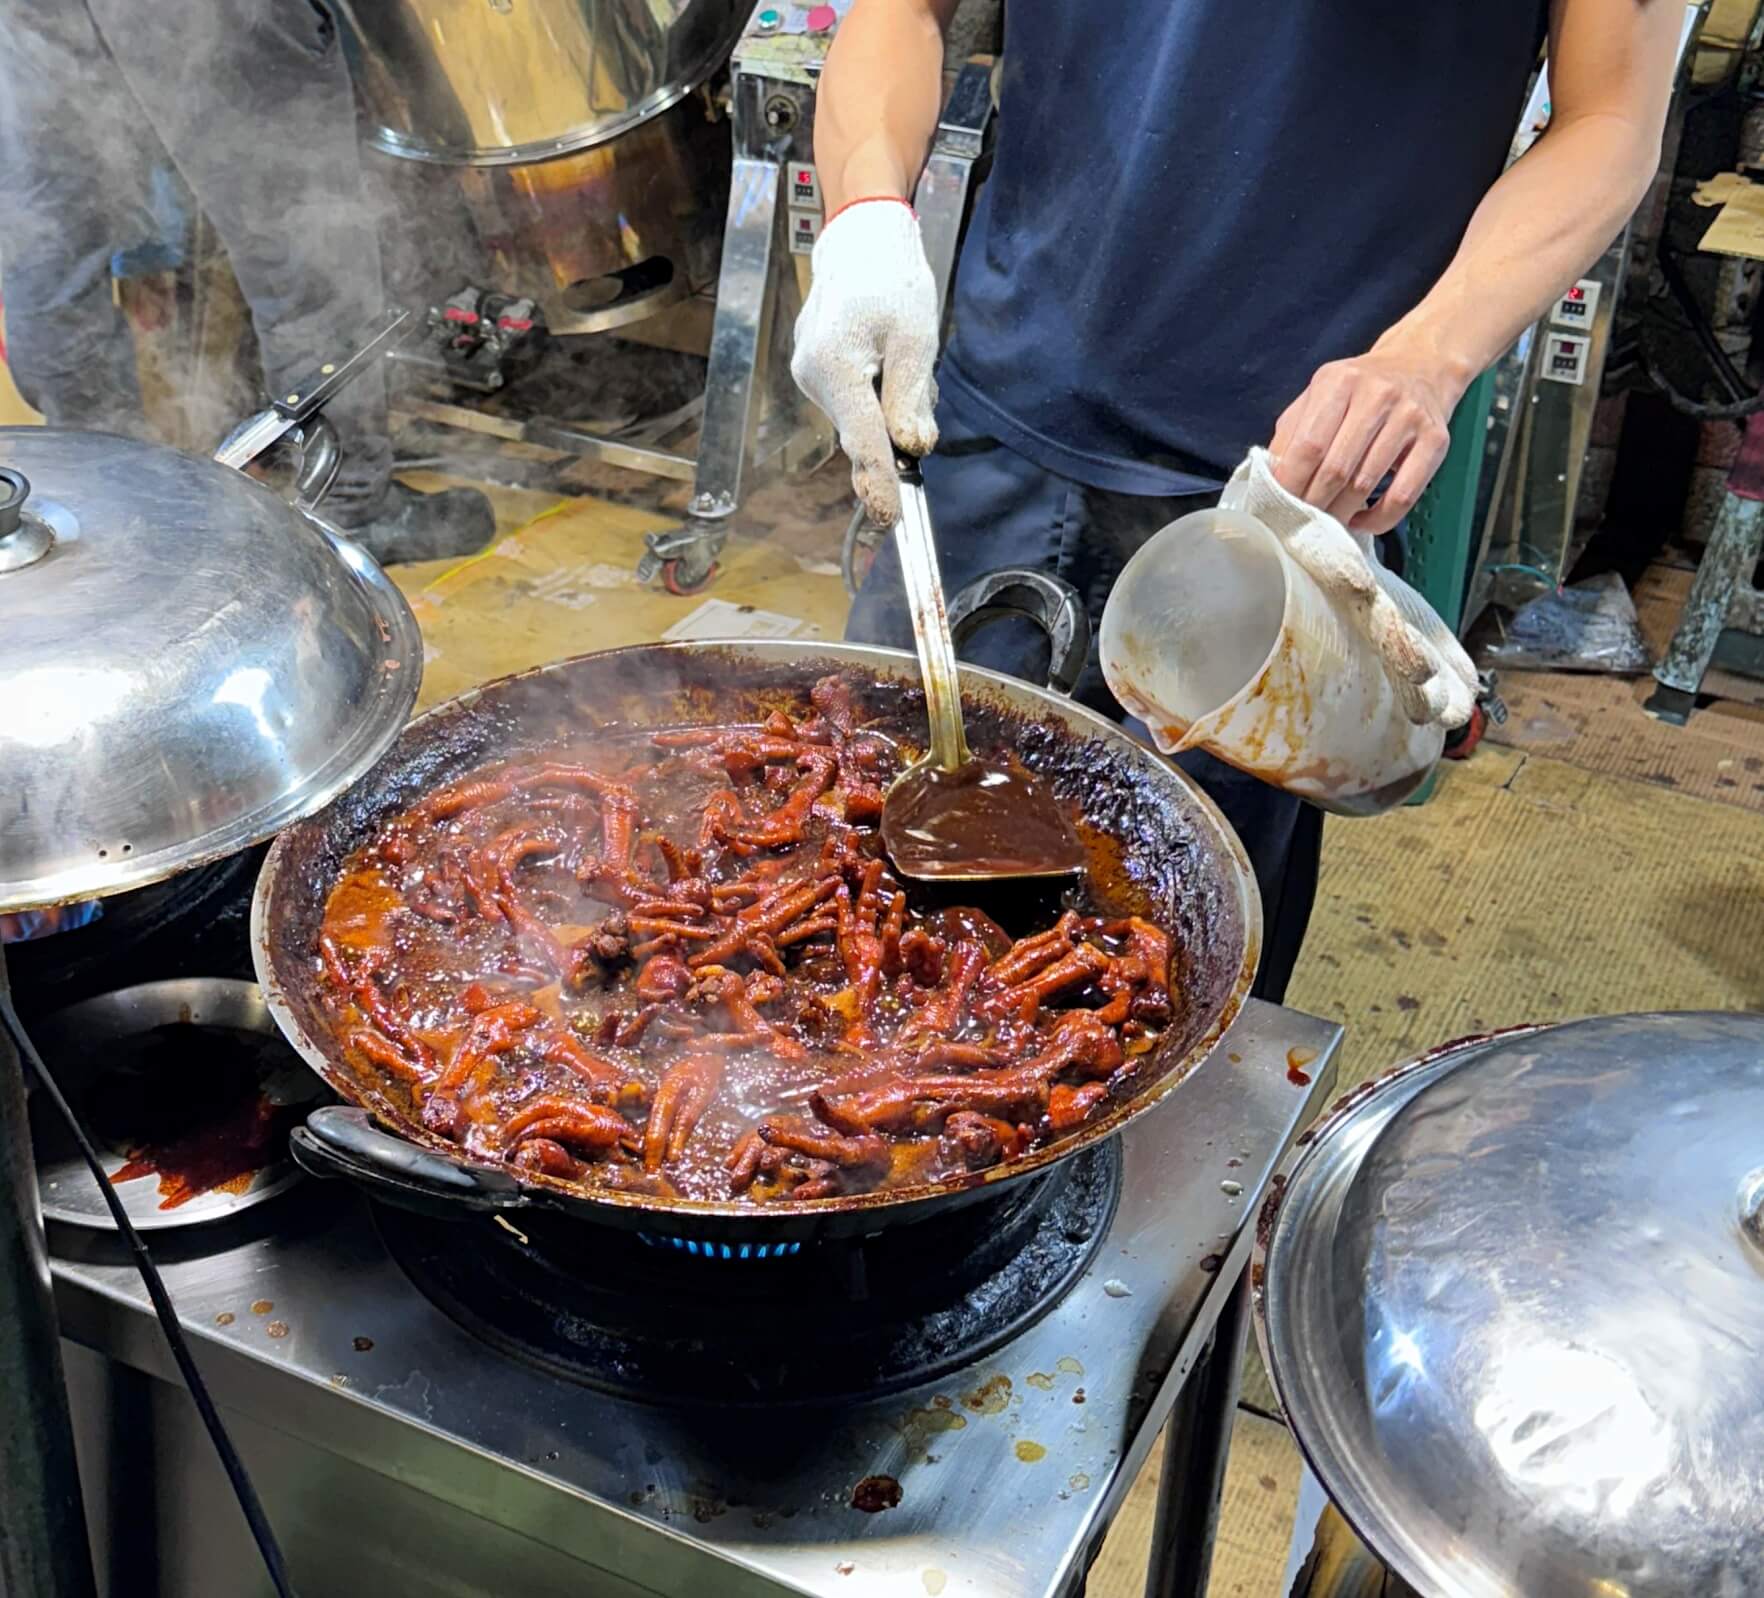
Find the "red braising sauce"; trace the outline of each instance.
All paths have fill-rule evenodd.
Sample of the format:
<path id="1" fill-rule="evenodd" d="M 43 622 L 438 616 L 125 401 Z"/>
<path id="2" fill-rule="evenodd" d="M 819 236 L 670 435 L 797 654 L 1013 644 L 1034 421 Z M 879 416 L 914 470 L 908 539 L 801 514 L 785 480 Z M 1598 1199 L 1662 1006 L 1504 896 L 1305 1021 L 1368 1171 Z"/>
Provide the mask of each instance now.
<path id="1" fill-rule="evenodd" d="M 285 1137 L 302 1107 L 272 1105 L 264 1091 L 264 1079 L 283 1047 L 278 1040 L 247 1030 L 196 1024 L 168 1024 L 127 1041 L 87 1095 L 93 1122 L 108 1143 L 127 1151 L 127 1162 L 109 1178 L 114 1186 L 148 1176 L 159 1177 L 160 1210 L 172 1210 L 207 1192 L 243 1193 L 262 1170 L 282 1155 Z"/>

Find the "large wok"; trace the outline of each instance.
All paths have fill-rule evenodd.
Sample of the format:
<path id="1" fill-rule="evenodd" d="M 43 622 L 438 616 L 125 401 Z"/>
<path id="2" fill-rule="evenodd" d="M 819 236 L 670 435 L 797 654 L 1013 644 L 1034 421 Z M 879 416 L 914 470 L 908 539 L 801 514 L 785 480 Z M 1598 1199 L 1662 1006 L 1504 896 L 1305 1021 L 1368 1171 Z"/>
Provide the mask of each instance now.
<path id="1" fill-rule="evenodd" d="M 295 1155 L 311 1169 L 352 1177 L 394 1201 L 421 1209 L 506 1211 L 539 1207 L 674 1238 L 781 1241 L 871 1233 L 984 1197 L 1108 1138 L 1163 1099 L 1214 1048 L 1250 989 L 1261 949 L 1260 902 L 1243 848 L 1219 813 L 1184 775 L 1105 719 L 1048 689 L 964 666 L 962 675 L 970 741 L 977 752 L 1012 748 L 1082 814 L 1093 840 L 1087 885 L 1064 891 L 1154 920 L 1173 936 L 1176 1017 L 1142 1067 L 1134 1093 L 1076 1132 L 1005 1165 L 936 1183 L 825 1199 L 754 1204 L 661 1198 L 473 1163 L 455 1145 L 423 1128 L 401 1091 L 355 1068 L 322 1005 L 315 945 L 327 894 L 344 861 L 385 820 L 435 788 L 488 761 L 557 743 L 564 729 L 758 721 L 779 705 L 803 706 L 812 683 L 833 671 L 853 685 L 863 721 L 917 749 L 926 735 L 915 660 L 895 651 L 862 646 L 779 642 L 641 646 L 585 655 L 484 685 L 413 720 L 387 757 L 328 809 L 280 834 L 262 869 L 253 905 L 252 942 L 258 977 L 275 1018 L 294 1047 L 350 1106 L 317 1110 L 295 1134 Z M 972 884 L 959 897 L 991 907 Z"/>

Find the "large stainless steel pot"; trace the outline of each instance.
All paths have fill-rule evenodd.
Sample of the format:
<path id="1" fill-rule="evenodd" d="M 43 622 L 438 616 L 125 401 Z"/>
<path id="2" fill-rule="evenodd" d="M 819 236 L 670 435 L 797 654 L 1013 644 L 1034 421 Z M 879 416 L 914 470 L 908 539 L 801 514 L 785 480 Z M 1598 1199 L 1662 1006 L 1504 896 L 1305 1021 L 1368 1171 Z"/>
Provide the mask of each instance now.
<path id="1" fill-rule="evenodd" d="M 659 727 L 711 721 L 757 722 L 782 703 L 802 707 L 815 680 L 838 672 L 857 690 L 866 723 L 915 747 L 926 734 L 914 657 L 871 647 L 780 641 L 767 643 L 645 646 L 588 655 L 486 685 L 417 719 L 382 763 L 325 812 L 284 832 L 263 865 L 253 909 L 253 954 L 270 1009 L 297 1050 L 346 1098 L 370 1112 L 384 1132 L 345 1112 L 320 1112 L 296 1138 L 296 1148 L 400 1197 L 502 1210 L 544 1205 L 593 1220 L 685 1237 L 799 1239 L 870 1232 L 982 1197 L 1109 1136 L 1160 1101 L 1209 1055 L 1248 995 L 1262 944 L 1259 896 L 1243 847 L 1213 805 L 1185 776 L 1110 722 L 1052 691 L 970 667 L 961 671 L 969 741 L 978 752 L 1013 748 L 1108 841 L 1085 889 L 1161 924 L 1174 938 L 1178 1014 L 1139 1074 L 1135 1092 L 1079 1131 L 1005 1166 L 934 1184 L 804 1202 L 741 1203 L 671 1200 L 469 1163 L 454 1144 L 426 1130 L 409 1102 L 357 1070 L 323 1002 L 315 946 L 326 898 L 344 860 L 387 819 L 427 792 L 493 758 L 556 745 L 561 729 Z"/>
<path id="2" fill-rule="evenodd" d="M 715 281 L 731 154 L 726 127 L 708 121 L 703 104 L 694 97 L 673 105 L 612 141 L 534 164 L 469 166 L 459 173 L 462 192 L 487 258 L 484 271 L 500 288 L 537 300 L 554 334 L 602 332 L 643 318 Z"/>
<path id="3" fill-rule="evenodd" d="M 1372 1550 L 1423 1598 L 1675 1598 L 1764 1592 L 1764 1016 L 1743 1014 L 1613 1016 L 1450 1045 L 1348 1095 L 1291 1156 L 1261 1216 L 1255 1270 L 1264 1353 L 1295 1439 L 1341 1514 Z"/>
<path id="4" fill-rule="evenodd" d="M 673 105 L 714 72 L 727 57 L 750 8 L 737 0 L 376 0 L 337 0 L 355 78 L 375 124 L 369 140 L 391 155 L 448 164 L 515 165 L 540 161 L 610 141 Z"/>
<path id="5" fill-rule="evenodd" d="M 539 303 L 551 332 L 568 334 L 603 331 L 644 317 L 714 281 L 728 184 L 729 139 L 693 92 L 724 63 L 748 10 L 736 0 L 347 0 L 341 7 L 345 43 L 376 148 L 396 158 L 457 168 L 460 192 L 482 253 L 467 275 Z M 457 231 L 436 220 L 433 189 L 410 170 L 387 175 L 411 226 L 427 236 Z"/>

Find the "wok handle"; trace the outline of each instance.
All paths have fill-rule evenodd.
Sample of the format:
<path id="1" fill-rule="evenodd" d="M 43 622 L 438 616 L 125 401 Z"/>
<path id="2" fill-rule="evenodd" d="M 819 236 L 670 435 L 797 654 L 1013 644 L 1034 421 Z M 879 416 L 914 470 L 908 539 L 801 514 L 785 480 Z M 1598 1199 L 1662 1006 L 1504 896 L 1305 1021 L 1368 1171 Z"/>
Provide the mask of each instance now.
<path id="1" fill-rule="evenodd" d="M 291 427 L 286 436 L 298 451 L 300 465 L 295 481 L 295 505 L 304 512 L 314 510 L 329 492 L 337 477 L 342 461 L 342 448 L 335 427 L 326 416 L 316 415 Z"/>
<path id="2" fill-rule="evenodd" d="M 342 1177 L 368 1188 L 374 1196 L 422 1213 L 456 1215 L 462 1210 L 496 1212 L 523 1208 L 532 1201 L 513 1176 L 503 1171 L 448 1159 L 379 1129 L 361 1108 L 331 1105 L 315 1109 L 291 1135 L 292 1156 L 309 1173 L 322 1178 Z"/>
<path id="3" fill-rule="evenodd" d="M 1063 579 L 1033 568 L 1002 568 L 974 581 L 961 590 L 948 605 L 949 630 L 958 647 L 983 624 L 1003 616 L 1020 616 L 1033 622 L 1048 634 L 1051 648 L 1047 687 L 1069 699 L 1075 690 L 1089 655 L 1092 625 L 1079 592 Z"/>

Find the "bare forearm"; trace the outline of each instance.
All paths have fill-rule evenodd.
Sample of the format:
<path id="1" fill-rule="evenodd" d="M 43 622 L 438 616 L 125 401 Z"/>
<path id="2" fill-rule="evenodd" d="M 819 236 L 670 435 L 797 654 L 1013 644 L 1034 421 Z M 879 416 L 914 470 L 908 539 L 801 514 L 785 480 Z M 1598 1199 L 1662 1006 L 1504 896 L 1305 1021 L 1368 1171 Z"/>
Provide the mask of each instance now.
<path id="1" fill-rule="evenodd" d="M 1388 533 L 1411 509 L 1447 454 L 1451 415 L 1471 380 L 1496 359 L 1605 248 L 1640 200 L 1656 167 L 1685 9 L 1680 0 L 1550 0 L 1550 82 L 1554 120 L 1529 153 L 1499 178 L 1474 213 L 1451 264 L 1423 300 L 1363 354 L 1325 363 L 1277 421 L 1271 448 L 1280 485 L 1366 535 Z"/>
<path id="2" fill-rule="evenodd" d="M 817 97 L 815 153 L 828 214 L 852 200 L 874 196 L 911 197 L 935 132 L 941 99 L 944 29 L 955 0 L 856 0 L 829 53 Z"/>
<path id="3" fill-rule="evenodd" d="M 1500 177 L 1479 206 L 1447 271 L 1415 310 L 1392 327 L 1374 349 L 1401 347 L 1427 351 L 1458 392 L 1501 354 L 1606 248 L 1642 198 L 1659 159 L 1659 129 L 1620 116 L 1589 115 L 1549 128 L 1529 153 Z"/>

